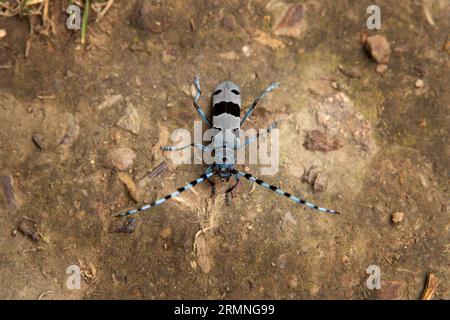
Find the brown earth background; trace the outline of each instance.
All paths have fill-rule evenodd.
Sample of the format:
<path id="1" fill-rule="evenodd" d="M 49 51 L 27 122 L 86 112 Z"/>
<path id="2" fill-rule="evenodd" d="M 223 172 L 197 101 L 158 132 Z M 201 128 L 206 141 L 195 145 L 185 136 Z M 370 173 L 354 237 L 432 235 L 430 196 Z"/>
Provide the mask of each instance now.
<path id="1" fill-rule="evenodd" d="M 353 1 L 182 0 L 156 1 L 115 1 L 102 18 L 94 10 L 90 13 L 85 45 L 80 43 L 80 31 L 67 30 L 66 1 L 49 1 L 49 18 L 18 16 L 0 18 L 0 28 L 7 32 L 0 40 L 0 281 L 0 299 L 416 299 L 420 298 L 430 272 L 440 280 L 434 299 L 449 299 L 449 206 L 450 6 L 447 0 L 425 1 Z M 221 184 L 214 199 L 206 182 L 179 198 L 136 217 L 136 230 L 131 233 L 116 232 L 125 220 L 112 217 L 115 212 L 161 197 L 203 174 L 205 165 L 175 165 L 167 152 L 159 151 L 160 145 L 172 145 L 171 132 L 179 127 L 193 130 L 193 121 L 200 119 L 192 105 L 191 86 L 194 75 L 199 74 L 203 93 L 200 103 L 209 114 L 211 90 L 221 81 L 230 80 L 240 84 L 245 107 L 268 84 L 278 80 L 282 84 L 261 101 L 244 128 L 264 128 L 274 121 L 280 122 L 280 168 L 277 175 L 261 177 L 269 182 L 321 205 L 341 211 L 340 217 L 308 210 L 269 191 L 242 180 L 230 206 L 224 203 L 225 184 Z M 387 39 L 390 48 L 389 61 L 379 67 L 361 42 L 377 33 Z M 381 30 L 366 29 L 366 8 L 374 3 L 381 7 Z M 366 285 L 368 266 L 378 264 L 382 273 L 382 290 L 369 290 Z M 82 274 L 81 290 L 68 290 L 66 268 L 78 264 Z M 164 160 L 168 168 L 154 178 L 147 175 Z M 247 169 L 258 176 L 260 165 L 249 165 Z"/>

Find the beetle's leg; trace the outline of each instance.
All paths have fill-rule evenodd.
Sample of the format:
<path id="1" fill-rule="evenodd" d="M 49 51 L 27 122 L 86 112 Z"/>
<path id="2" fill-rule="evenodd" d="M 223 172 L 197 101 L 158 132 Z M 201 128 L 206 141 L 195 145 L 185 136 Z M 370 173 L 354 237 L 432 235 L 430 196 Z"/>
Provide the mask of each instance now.
<path id="1" fill-rule="evenodd" d="M 208 179 L 215 174 L 215 173 L 211 171 L 210 173 L 204 174 L 197 179 L 192 181 L 186 185 L 177 189 L 177 190 L 169 194 L 164 197 L 157 200 L 149 204 L 144 205 L 136 209 L 129 210 L 124 212 L 120 212 L 114 215 L 117 216 L 124 216 L 133 215 L 143 211 L 145 211 L 155 206 L 161 205 L 162 204 L 168 200 L 172 198 L 177 197 L 183 192 L 203 182 Z"/>
<path id="2" fill-rule="evenodd" d="M 245 141 L 242 145 L 237 145 L 235 149 L 239 149 L 253 142 L 258 139 L 261 134 L 265 134 L 270 133 L 272 129 L 276 128 L 277 124 L 276 122 L 273 122 L 269 127 L 264 130 L 266 131 L 260 132 L 259 131 L 256 135 L 249 137 L 247 137 Z"/>
<path id="3" fill-rule="evenodd" d="M 195 76 L 194 83 L 194 85 L 196 89 L 196 94 L 193 100 L 193 104 L 203 121 L 207 124 L 210 129 L 212 127 L 211 124 L 206 115 L 202 109 L 197 103 L 201 95 L 201 92 L 199 80 L 198 76 Z"/>
<path id="4" fill-rule="evenodd" d="M 231 203 L 231 197 L 235 197 L 235 195 L 233 192 L 233 191 L 238 186 L 240 177 L 236 174 L 233 174 L 233 176 L 236 181 L 236 182 L 233 186 L 229 187 L 226 191 L 225 198 L 225 202 L 228 207 Z"/>
<path id="5" fill-rule="evenodd" d="M 261 92 L 255 99 L 249 107 L 243 117 L 240 123 L 241 127 L 245 121 L 251 114 L 254 110 L 256 106 L 260 99 L 264 98 L 265 95 L 273 90 L 279 86 L 279 82 L 274 82 L 276 83 L 273 83 L 268 87 Z"/>
<path id="6" fill-rule="evenodd" d="M 216 194 L 216 186 L 215 182 L 214 182 L 209 178 L 207 178 L 207 181 L 210 183 L 211 187 L 211 197 L 214 197 Z M 205 172 L 206 176 L 207 175 L 212 172 L 212 165 L 209 165 Z"/>
<path id="7" fill-rule="evenodd" d="M 311 209 L 314 209 L 323 212 L 334 214 L 340 214 L 338 211 L 321 207 L 318 206 L 301 198 L 293 196 L 289 193 L 286 192 L 275 186 L 269 184 L 259 179 L 248 173 L 239 171 L 232 169 L 230 173 L 236 174 L 245 178 L 250 181 L 255 182 L 265 188 L 269 189 L 273 191 L 279 195 L 282 195 L 289 198 L 295 202 L 305 206 Z"/>
<path id="8" fill-rule="evenodd" d="M 176 151 L 184 149 L 192 146 L 200 149 L 203 151 L 210 151 L 210 148 L 200 144 L 192 143 L 181 147 L 171 146 L 163 146 L 162 145 L 161 150 L 166 151 Z"/>

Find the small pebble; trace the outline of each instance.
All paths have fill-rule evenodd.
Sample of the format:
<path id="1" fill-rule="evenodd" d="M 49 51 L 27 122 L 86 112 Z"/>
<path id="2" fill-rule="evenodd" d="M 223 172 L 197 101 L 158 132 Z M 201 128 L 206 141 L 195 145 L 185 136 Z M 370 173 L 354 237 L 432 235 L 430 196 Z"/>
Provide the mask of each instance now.
<path id="1" fill-rule="evenodd" d="M 30 237 L 31 239 L 35 241 L 39 240 L 39 234 L 37 230 L 37 224 L 32 222 L 32 221 L 27 220 L 23 220 L 20 224 L 19 226 L 19 230 L 25 235 Z"/>
<path id="2" fill-rule="evenodd" d="M 163 229 L 161 233 L 161 237 L 165 239 L 169 238 L 170 237 L 172 233 L 172 229 L 169 227 L 164 229 Z"/>
<path id="3" fill-rule="evenodd" d="M 293 274 L 288 277 L 288 287 L 291 289 L 295 289 L 297 287 L 298 283 L 298 277 L 294 274 Z"/>
<path id="4" fill-rule="evenodd" d="M 248 45 L 244 45 L 242 48 L 242 51 L 245 57 L 248 57 L 246 58 L 250 57 L 251 53 L 251 50 L 249 46 Z"/>
<path id="5" fill-rule="evenodd" d="M 191 97 L 192 96 L 191 91 L 191 90 L 190 86 L 186 85 L 183 85 L 182 88 L 183 93 L 188 97 Z"/>
<path id="6" fill-rule="evenodd" d="M 118 148 L 110 151 L 108 155 L 108 163 L 120 171 L 123 171 L 129 169 L 132 165 L 136 157 L 136 156 L 135 152 L 131 149 L 127 148 Z"/>
<path id="7" fill-rule="evenodd" d="M 424 81 L 421 79 L 417 79 L 415 82 L 415 86 L 416 88 L 420 88 L 424 87 Z"/>
<path id="8" fill-rule="evenodd" d="M 335 90 L 339 90 L 339 88 L 340 88 L 338 83 L 336 82 L 332 82 L 331 85 Z"/>
<path id="9" fill-rule="evenodd" d="M 42 136 L 38 134 L 34 133 L 32 135 L 32 140 L 35 145 L 40 149 L 44 149 L 45 147 L 45 146 L 43 142 Z"/>
<path id="10" fill-rule="evenodd" d="M 393 300 L 404 299 L 403 294 L 406 285 L 403 281 L 389 280 L 382 280 L 381 284 L 381 288 L 380 290 L 376 290 L 377 297 L 382 300 Z"/>
<path id="11" fill-rule="evenodd" d="M 125 111 L 125 115 L 118 121 L 117 125 L 121 128 L 127 130 L 136 135 L 139 133 L 140 129 L 140 118 L 136 108 L 132 103 L 129 103 Z"/>
<path id="12" fill-rule="evenodd" d="M 373 35 L 375 36 L 370 36 L 365 39 L 365 47 L 375 61 L 382 64 L 387 64 L 389 61 L 391 51 L 389 43 L 386 38 L 380 35 Z"/>
<path id="13" fill-rule="evenodd" d="M 327 175 L 322 173 L 318 173 L 313 183 L 313 190 L 316 191 L 322 191 L 326 190 L 328 183 L 328 179 Z"/>
<path id="14" fill-rule="evenodd" d="M 388 66 L 385 64 L 378 64 L 376 68 L 376 72 L 379 73 L 384 73 L 386 70 L 387 72 Z"/>
<path id="15" fill-rule="evenodd" d="M 402 212 L 397 212 L 393 213 L 391 218 L 393 223 L 396 224 L 397 224 L 401 223 L 404 219 L 404 213 Z"/>
<path id="16" fill-rule="evenodd" d="M 306 131 L 306 135 L 304 145 L 306 149 L 313 151 L 320 151 L 327 152 L 339 149 L 343 147 L 343 143 L 338 138 L 334 137 L 329 137 L 324 133 L 318 130 Z"/>
<path id="17" fill-rule="evenodd" d="M 6 30 L 2 29 L 0 29 L 0 39 L 5 37 L 7 34 Z"/>

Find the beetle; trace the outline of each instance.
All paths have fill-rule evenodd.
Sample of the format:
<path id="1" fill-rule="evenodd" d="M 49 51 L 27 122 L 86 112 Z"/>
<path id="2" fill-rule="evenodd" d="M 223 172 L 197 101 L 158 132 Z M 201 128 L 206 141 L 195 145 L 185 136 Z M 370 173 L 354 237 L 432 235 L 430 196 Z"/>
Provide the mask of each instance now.
<path id="1" fill-rule="evenodd" d="M 229 181 L 232 176 L 237 182 L 226 190 L 226 201 L 229 205 L 230 194 L 238 184 L 241 177 L 286 197 L 297 203 L 322 212 L 334 214 L 340 214 L 338 211 L 318 206 L 300 197 L 296 197 L 282 190 L 278 187 L 271 185 L 246 172 L 240 171 L 235 168 L 236 162 L 236 154 L 237 150 L 253 142 L 259 137 L 260 133 L 247 138 L 242 145 L 238 135 L 240 128 L 252 113 L 260 100 L 270 92 L 278 87 L 279 83 L 275 82 L 262 91 L 254 100 L 241 119 L 241 96 L 240 87 L 236 84 L 230 81 L 225 81 L 216 86 L 213 92 L 212 99 L 212 122 L 210 122 L 204 111 L 198 104 L 201 93 L 199 78 L 196 76 L 194 80 L 194 85 L 196 90 L 196 94 L 193 100 L 193 104 L 203 121 L 207 126 L 215 131 L 211 138 L 211 143 L 214 153 L 214 163 L 208 167 L 203 175 L 162 198 L 143 206 L 116 214 L 116 216 L 127 216 L 136 214 L 162 204 L 168 200 L 178 196 L 183 192 L 205 181 L 210 181 L 213 196 L 215 193 L 215 183 L 209 179 L 215 175 L 219 176 L 222 182 Z M 167 146 L 160 147 L 164 151 L 176 151 L 191 147 L 199 148 L 203 151 L 210 151 L 211 147 L 196 143 L 192 143 L 181 147 Z M 278 125 L 274 121 L 264 132 L 268 133 Z"/>

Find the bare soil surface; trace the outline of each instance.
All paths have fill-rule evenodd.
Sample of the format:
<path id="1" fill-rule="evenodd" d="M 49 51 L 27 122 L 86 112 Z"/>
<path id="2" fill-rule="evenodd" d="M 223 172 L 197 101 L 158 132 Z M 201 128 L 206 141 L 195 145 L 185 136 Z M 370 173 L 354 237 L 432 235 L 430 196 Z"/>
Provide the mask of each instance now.
<path id="1" fill-rule="evenodd" d="M 449 249 L 450 207 L 449 201 L 450 29 L 448 1 L 376 1 L 381 8 L 381 31 L 366 29 L 368 1 L 249 1 L 171 0 L 155 1 L 116 1 L 100 22 L 92 14 L 84 47 L 80 43 L 80 34 L 66 29 L 65 2 L 50 1 L 55 34 L 30 36 L 27 18 L 0 18 L 0 28 L 8 32 L 0 41 L 0 299 L 419 299 L 430 272 L 440 279 L 434 299 L 449 299 Z M 339 216 L 308 210 L 265 189 L 242 180 L 230 206 L 223 201 L 226 184 L 220 184 L 213 199 L 207 182 L 165 204 L 137 216 L 136 225 L 116 232 L 125 221 L 111 216 L 116 212 L 170 193 L 203 173 L 206 165 L 174 165 L 169 154 L 159 150 L 161 145 L 172 145 L 171 134 L 177 128 L 193 129 L 193 122 L 200 119 L 192 105 L 191 85 L 194 75 L 199 74 L 203 93 L 200 103 L 209 113 L 211 90 L 221 81 L 230 80 L 240 84 L 245 107 L 270 83 L 280 80 L 281 86 L 261 101 L 245 127 L 264 128 L 278 120 L 280 132 L 280 168 L 277 175 L 261 177 L 291 193 L 343 213 Z M 391 49 L 386 71 L 364 49 L 361 38 L 377 34 L 386 38 Z M 382 273 L 382 290 L 368 290 L 366 268 L 378 264 Z M 66 268 L 72 265 L 80 266 L 82 278 L 81 289 L 68 290 Z M 145 177 L 164 160 L 168 168 L 155 177 Z M 110 164 L 117 154 L 125 168 L 121 171 Z M 261 167 L 249 164 L 248 170 L 259 177 Z"/>

